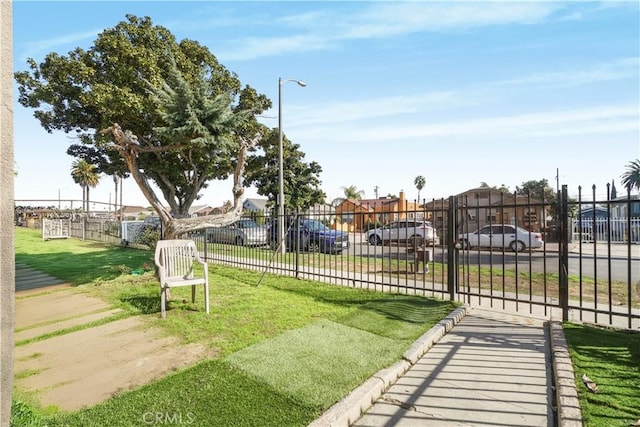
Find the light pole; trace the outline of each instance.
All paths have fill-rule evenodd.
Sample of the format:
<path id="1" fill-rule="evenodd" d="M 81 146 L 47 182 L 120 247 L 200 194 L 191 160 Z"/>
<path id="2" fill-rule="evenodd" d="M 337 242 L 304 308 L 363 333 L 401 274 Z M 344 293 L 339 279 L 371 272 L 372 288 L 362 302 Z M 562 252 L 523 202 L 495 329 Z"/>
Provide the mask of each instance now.
<path id="1" fill-rule="evenodd" d="M 278 202 L 278 240 L 280 253 L 285 253 L 286 251 L 285 237 L 284 206 L 284 186 L 283 169 L 284 165 L 283 156 L 283 143 L 282 120 L 282 85 L 287 82 L 291 81 L 296 82 L 300 87 L 305 87 L 307 84 L 302 81 L 294 79 L 285 79 L 279 78 L 278 99 L 278 127 L 279 149 L 279 171 L 278 180 L 279 188 L 277 204 Z"/>

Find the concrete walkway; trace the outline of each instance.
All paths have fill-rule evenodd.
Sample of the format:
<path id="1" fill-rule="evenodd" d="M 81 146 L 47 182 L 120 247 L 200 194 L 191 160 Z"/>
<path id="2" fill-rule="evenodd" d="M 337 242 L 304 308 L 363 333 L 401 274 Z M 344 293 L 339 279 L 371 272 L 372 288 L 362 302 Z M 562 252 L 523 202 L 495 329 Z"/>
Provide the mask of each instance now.
<path id="1" fill-rule="evenodd" d="M 575 377 L 561 322 L 465 307 L 456 310 L 418 339 L 403 355 L 403 359 L 392 366 L 380 371 L 316 419 L 309 427 L 349 427 L 496 426 L 543 426 L 582 427 L 582 422 L 575 383 Z"/>
<path id="2" fill-rule="evenodd" d="M 429 351 L 385 393 L 375 403 L 354 425 L 359 427 L 390 426 L 405 427 L 416 426 L 554 426 L 551 357 L 548 332 L 542 321 L 523 317 L 478 310 L 473 310 Z"/>
<path id="3" fill-rule="evenodd" d="M 215 356 L 215 350 L 200 344 L 183 344 L 179 338 L 169 336 L 162 330 L 150 326 L 138 316 L 120 316 L 122 310 L 111 306 L 100 299 L 82 293 L 60 280 L 23 265 L 17 265 L 16 270 L 16 292 L 14 368 L 14 386 L 31 393 L 46 407 L 55 407 L 63 411 L 72 411 L 95 405 L 119 393 L 142 386 L 186 367 Z"/>

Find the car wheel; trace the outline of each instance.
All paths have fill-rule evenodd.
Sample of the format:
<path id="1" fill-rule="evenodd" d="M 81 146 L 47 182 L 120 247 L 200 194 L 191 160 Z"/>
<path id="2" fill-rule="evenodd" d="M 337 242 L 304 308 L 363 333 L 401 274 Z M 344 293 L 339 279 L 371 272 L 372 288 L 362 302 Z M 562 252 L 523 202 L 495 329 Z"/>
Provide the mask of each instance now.
<path id="1" fill-rule="evenodd" d="M 470 244 L 469 244 L 468 240 L 464 239 L 461 239 L 460 241 L 461 249 L 466 250 L 471 248 Z"/>
<path id="2" fill-rule="evenodd" d="M 424 245 L 424 239 L 422 236 L 418 235 L 414 235 L 409 238 L 409 244 L 412 246 L 420 246 Z"/>
<path id="3" fill-rule="evenodd" d="M 241 236 L 237 236 L 235 239 L 235 245 L 237 245 L 242 246 L 244 243 L 244 241 L 242 237 Z"/>
<path id="4" fill-rule="evenodd" d="M 524 242 L 520 241 L 512 241 L 510 245 L 510 249 L 514 252 L 521 252 L 525 250 L 526 248 L 526 246 Z"/>
<path id="5" fill-rule="evenodd" d="M 307 246 L 307 251 L 310 252 L 319 252 L 320 250 L 320 246 L 319 242 L 315 241 L 309 241 L 308 245 Z"/>
<path id="6" fill-rule="evenodd" d="M 369 238 L 369 243 L 373 245 L 380 245 L 382 242 L 379 236 L 375 234 L 372 234 Z"/>

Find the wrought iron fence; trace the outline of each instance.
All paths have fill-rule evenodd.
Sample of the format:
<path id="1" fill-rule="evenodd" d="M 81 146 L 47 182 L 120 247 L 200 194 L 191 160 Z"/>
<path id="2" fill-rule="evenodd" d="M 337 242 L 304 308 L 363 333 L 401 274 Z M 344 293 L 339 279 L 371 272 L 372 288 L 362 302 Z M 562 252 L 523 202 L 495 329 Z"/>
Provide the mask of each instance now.
<path id="1" fill-rule="evenodd" d="M 634 329 L 640 328 L 640 248 L 633 231 L 639 221 L 631 215 L 640 210 L 640 200 L 629 195 L 622 198 L 599 200 L 570 199 L 564 187 L 556 199 L 547 200 L 483 189 L 457 196 L 422 203 L 389 199 L 343 203 L 339 207 L 322 206 L 303 212 L 287 212 L 283 221 L 286 227 L 282 243 L 277 231 L 278 217 L 272 212 L 247 212 L 240 223 L 190 234 L 206 259 L 210 262 L 279 275 L 285 275 L 371 290 L 415 294 L 455 300 L 473 305 L 532 314 L 546 317 L 557 314 L 567 320 L 598 323 Z M 71 222 L 70 234 L 75 237 L 119 244 L 123 242 L 122 225 L 117 221 L 77 218 Z M 591 239 L 586 239 L 589 224 L 596 230 Z M 598 217 L 604 212 L 609 215 L 605 218 Z"/>

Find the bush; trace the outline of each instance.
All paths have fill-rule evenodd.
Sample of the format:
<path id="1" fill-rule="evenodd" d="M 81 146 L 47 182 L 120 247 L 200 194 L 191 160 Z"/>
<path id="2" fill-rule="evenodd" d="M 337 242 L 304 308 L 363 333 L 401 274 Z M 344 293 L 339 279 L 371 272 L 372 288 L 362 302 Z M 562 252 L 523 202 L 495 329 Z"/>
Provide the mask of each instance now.
<path id="1" fill-rule="evenodd" d="M 138 241 L 140 244 L 148 246 L 152 251 L 156 251 L 155 250 L 157 243 L 161 238 L 160 229 L 158 228 L 145 227 L 140 233 L 138 237 Z"/>

